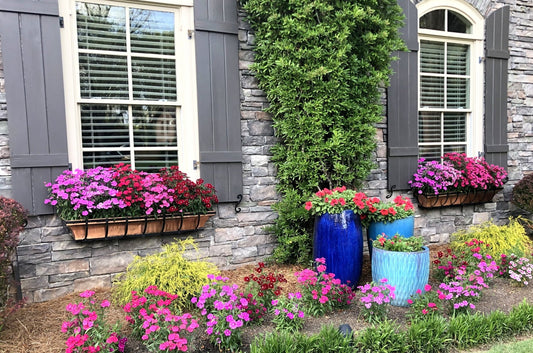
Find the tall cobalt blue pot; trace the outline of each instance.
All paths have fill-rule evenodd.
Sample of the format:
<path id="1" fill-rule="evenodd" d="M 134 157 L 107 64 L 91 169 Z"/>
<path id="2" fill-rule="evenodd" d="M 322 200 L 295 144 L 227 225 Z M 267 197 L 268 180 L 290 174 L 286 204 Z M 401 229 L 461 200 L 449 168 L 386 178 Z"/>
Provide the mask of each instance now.
<path id="1" fill-rule="evenodd" d="M 324 214 L 315 218 L 313 253 L 313 258 L 325 258 L 327 268 L 327 272 L 335 274 L 336 278 L 340 279 L 342 283 L 352 286 L 356 285 L 359 279 L 361 273 L 363 258 L 363 244 L 362 229 L 360 217 L 351 210 L 347 210 L 342 213 L 336 214 Z"/>
<path id="2" fill-rule="evenodd" d="M 379 248 L 373 249 L 372 264 L 372 278 L 375 283 L 379 283 L 383 278 L 387 278 L 387 284 L 395 287 L 395 299 L 391 300 L 391 304 L 397 306 L 408 306 L 407 300 L 419 289 L 424 291 L 424 286 L 428 283 L 430 260 L 428 247 L 424 247 L 422 251 L 414 252 L 402 252 L 390 251 Z"/>
<path id="3" fill-rule="evenodd" d="M 390 238 L 397 234 L 401 235 L 402 237 L 407 238 L 412 237 L 414 233 L 414 215 L 411 216 L 391 222 L 383 223 L 385 222 L 371 222 L 368 227 L 367 231 L 368 243 L 368 247 L 370 256 L 372 256 L 372 242 L 384 233 L 387 238 Z"/>

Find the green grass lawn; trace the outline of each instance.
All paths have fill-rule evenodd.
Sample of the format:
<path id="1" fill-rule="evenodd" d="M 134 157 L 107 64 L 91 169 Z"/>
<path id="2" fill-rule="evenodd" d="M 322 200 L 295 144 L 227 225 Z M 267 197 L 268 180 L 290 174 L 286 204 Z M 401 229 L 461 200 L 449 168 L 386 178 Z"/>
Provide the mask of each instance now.
<path id="1" fill-rule="evenodd" d="M 533 352 L 533 338 L 529 338 L 529 339 L 521 341 L 504 343 L 495 345 L 489 350 L 474 350 L 464 351 L 470 353 L 529 353 Z"/>

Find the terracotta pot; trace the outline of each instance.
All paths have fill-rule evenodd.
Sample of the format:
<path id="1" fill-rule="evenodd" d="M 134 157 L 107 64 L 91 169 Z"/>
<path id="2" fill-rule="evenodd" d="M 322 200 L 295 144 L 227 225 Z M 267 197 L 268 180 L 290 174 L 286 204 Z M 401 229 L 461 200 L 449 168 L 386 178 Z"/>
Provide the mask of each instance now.
<path id="1" fill-rule="evenodd" d="M 74 221 L 65 221 L 66 226 L 70 229 L 72 235 L 75 240 L 103 239 L 111 238 L 168 234 L 177 234 L 188 231 L 193 231 L 204 227 L 207 220 L 215 214 L 214 210 L 204 215 L 194 215 L 192 214 L 180 216 L 141 217 L 129 218 L 95 219 Z"/>

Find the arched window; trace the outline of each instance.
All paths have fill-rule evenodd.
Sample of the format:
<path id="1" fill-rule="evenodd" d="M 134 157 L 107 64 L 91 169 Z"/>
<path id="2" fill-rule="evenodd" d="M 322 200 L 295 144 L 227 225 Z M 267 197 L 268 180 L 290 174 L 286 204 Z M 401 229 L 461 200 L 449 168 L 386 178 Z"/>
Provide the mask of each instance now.
<path id="1" fill-rule="evenodd" d="M 429 159 L 436 159 L 448 152 L 457 152 L 478 155 L 483 151 L 482 139 L 483 123 L 482 109 L 483 69 L 482 39 L 483 20 L 477 11 L 462 2 L 452 1 L 443 6 L 441 1 L 426 1 L 419 5 L 419 93 L 418 136 L 419 156 Z"/>

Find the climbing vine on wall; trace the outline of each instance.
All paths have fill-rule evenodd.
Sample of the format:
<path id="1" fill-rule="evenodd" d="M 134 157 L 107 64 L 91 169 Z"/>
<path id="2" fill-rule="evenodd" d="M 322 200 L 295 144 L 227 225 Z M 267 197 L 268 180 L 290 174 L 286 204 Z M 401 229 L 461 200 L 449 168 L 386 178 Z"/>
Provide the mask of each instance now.
<path id="1" fill-rule="evenodd" d="M 391 51 L 402 49 L 403 45 L 398 35 L 398 29 L 402 24 L 402 13 L 395 0 L 242 0 L 242 4 L 248 15 L 248 19 L 255 33 L 255 62 L 252 67 L 259 81 L 260 88 L 265 91 L 270 103 L 268 110 L 272 117 L 278 143 L 273 149 L 273 162 L 277 165 L 278 189 L 283 199 L 274 206 L 280 215 L 273 229 L 280 243 L 273 256 L 279 260 L 304 262 L 309 260 L 311 247 L 310 228 L 313 222 L 302 206 L 311 193 L 321 188 L 340 186 L 359 187 L 374 166 L 373 155 L 376 147 L 375 124 L 383 119 L 383 106 L 380 102 L 380 89 L 389 83 Z"/>

